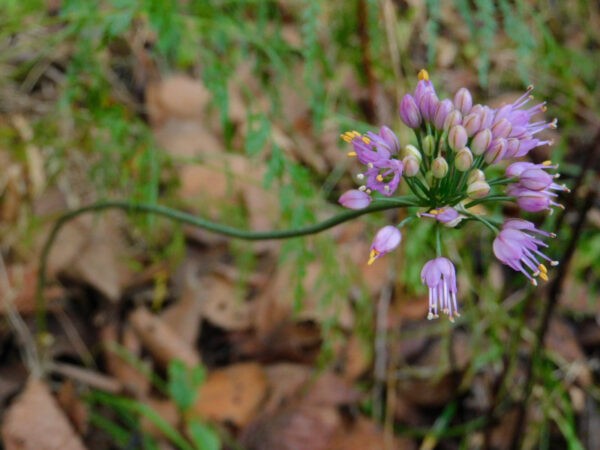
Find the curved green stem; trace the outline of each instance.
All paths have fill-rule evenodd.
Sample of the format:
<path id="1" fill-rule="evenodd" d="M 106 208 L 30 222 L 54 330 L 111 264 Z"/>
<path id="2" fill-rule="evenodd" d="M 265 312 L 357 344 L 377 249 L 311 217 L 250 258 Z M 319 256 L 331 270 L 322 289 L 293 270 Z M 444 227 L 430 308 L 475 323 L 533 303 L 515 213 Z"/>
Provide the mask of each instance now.
<path id="1" fill-rule="evenodd" d="M 42 292 L 47 279 L 47 267 L 50 252 L 59 232 L 65 224 L 83 214 L 111 209 L 119 209 L 129 213 L 145 213 L 154 214 L 223 235 L 246 240 L 260 240 L 283 239 L 315 234 L 366 214 L 398 207 L 420 206 L 420 202 L 412 197 L 396 197 L 396 198 L 376 200 L 368 207 L 364 209 L 347 211 L 315 224 L 296 229 L 263 231 L 253 232 L 221 224 L 174 209 L 159 205 L 138 203 L 120 200 L 103 201 L 82 207 L 68 212 L 59 217 L 56 221 L 44 244 L 40 259 L 40 264 L 36 290 L 36 322 L 38 333 L 43 333 L 46 329 L 45 300 Z"/>
<path id="2" fill-rule="evenodd" d="M 484 203 L 492 201 L 514 201 L 514 197 L 510 196 L 496 195 L 491 195 L 493 196 L 488 196 L 483 198 L 474 200 L 466 204 L 465 207 L 467 209 L 472 207 L 478 204 Z"/>

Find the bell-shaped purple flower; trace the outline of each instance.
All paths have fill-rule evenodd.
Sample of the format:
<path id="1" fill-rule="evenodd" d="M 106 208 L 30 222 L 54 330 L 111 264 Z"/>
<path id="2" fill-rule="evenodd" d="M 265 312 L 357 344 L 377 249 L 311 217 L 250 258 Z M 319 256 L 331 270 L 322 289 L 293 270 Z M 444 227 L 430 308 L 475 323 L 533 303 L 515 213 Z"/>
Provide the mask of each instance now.
<path id="1" fill-rule="evenodd" d="M 402 237 L 401 232 L 394 226 L 389 225 L 380 229 L 377 233 L 370 248 L 370 252 L 369 256 L 368 265 L 370 265 L 378 258 L 392 251 L 400 244 Z"/>
<path id="2" fill-rule="evenodd" d="M 342 194 L 338 200 L 341 205 L 349 209 L 358 210 L 366 208 L 370 204 L 372 200 L 370 195 L 363 191 L 355 189 L 349 190 Z"/>
<path id="3" fill-rule="evenodd" d="M 431 320 L 438 317 L 440 311 L 448 315 L 449 319 L 453 322 L 455 317 L 459 316 L 456 296 L 457 292 L 455 267 L 451 261 L 444 257 L 438 257 L 427 262 L 424 266 L 421 273 L 421 280 L 428 287 L 429 293 L 429 310 L 427 318 Z"/>
<path id="4" fill-rule="evenodd" d="M 520 219 L 512 219 L 505 222 L 502 229 L 493 242 L 493 250 L 495 255 L 501 262 L 515 270 L 521 272 L 530 280 L 533 285 L 538 285 L 535 277 L 539 277 L 545 281 L 549 280 L 547 274 L 548 270 L 542 261 L 548 261 L 551 266 L 555 266 L 559 263 L 551 259 L 539 249 L 548 245 L 538 238 L 541 237 L 556 237 L 553 234 L 537 229 L 534 224 L 528 221 Z"/>

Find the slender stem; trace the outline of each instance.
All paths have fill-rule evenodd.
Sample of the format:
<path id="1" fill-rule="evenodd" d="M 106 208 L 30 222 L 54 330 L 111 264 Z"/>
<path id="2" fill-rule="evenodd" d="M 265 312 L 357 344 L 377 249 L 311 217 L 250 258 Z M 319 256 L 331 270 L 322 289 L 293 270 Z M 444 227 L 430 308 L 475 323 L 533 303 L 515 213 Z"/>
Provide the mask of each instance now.
<path id="1" fill-rule="evenodd" d="M 439 258 L 442 254 L 441 233 L 441 227 L 438 221 L 436 224 L 436 254 Z"/>
<path id="2" fill-rule="evenodd" d="M 489 196 L 479 199 L 477 199 L 471 202 L 466 204 L 465 207 L 467 209 L 472 207 L 478 204 L 484 203 L 492 201 L 513 201 L 514 199 L 515 198 L 511 196 L 510 196 L 495 195 Z"/>
<path id="3" fill-rule="evenodd" d="M 367 208 L 359 210 L 346 211 L 321 222 L 296 229 L 263 231 L 253 232 L 221 224 L 174 209 L 160 205 L 138 203 L 121 200 L 104 201 L 85 206 L 65 213 L 57 219 L 44 244 L 40 259 L 40 265 L 36 290 L 36 323 L 39 334 L 46 331 L 45 302 L 43 291 L 47 278 L 47 270 L 49 255 L 58 234 L 64 225 L 79 216 L 91 212 L 97 212 L 110 209 L 119 209 L 129 213 L 146 213 L 159 215 L 178 222 L 184 223 L 216 233 L 245 240 L 260 240 L 283 239 L 315 234 L 366 214 L 398 207 L 420 206 L 419 202 L 412 197 L 398 197 L 391 199 L 385 199 L 377 200 Z"/>
<path id="4" fill-rule="evenodd" d="M 471 219 L 474 220 L 478 221 L 482 223 L 487 227 L 496 235 L 499 231 L 498 227 L 496 226 L 486 219 L 485 220 L 482 216 L 470 213 L 464 210 L 459 211 L 464 214 Z"/>

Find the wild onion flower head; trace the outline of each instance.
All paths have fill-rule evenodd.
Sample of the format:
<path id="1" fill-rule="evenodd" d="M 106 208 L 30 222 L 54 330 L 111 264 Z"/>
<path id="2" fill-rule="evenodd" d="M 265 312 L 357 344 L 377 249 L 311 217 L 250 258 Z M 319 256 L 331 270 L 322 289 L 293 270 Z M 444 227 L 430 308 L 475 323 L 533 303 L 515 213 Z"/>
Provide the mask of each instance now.
<path id="1" fill-rule="evenodd" d="M 536 228 L 532 222 L 516 219 L 502 221 L 495 217 L 487 217 L 488 207 L 503 202 L 514 202 L 525 212 L 552 211 L 563 206 L 559 203 L 560 194 L 568 191 L 567 187 L 556 183 L 558 166 L 548 161 L 538 164 L 523 159 L 537 146 L 552 145 L 552 140 L 544 136 L 545 132 L 556 128 L 557 122 L 537 118 L 547 111 L 545 102 L 533 104 L 532 86 L 513 102 L 497 108 L 475 103 L 469 90 L 461 87 L 452 98 L 440 98 L 427 72 L 421 70 L 414 92 L 405 94 L 399 103 L 400 120 L 414 132 L 414 142 L 401 142 L 390 128 L 383 126 L 376 132 L 347 131 L 341 137 L 353 147 L 349 154 L 364 168 L 355 176 L 361 185 L 340 195 L 339 203 L 350 209 L 370 211 L 383 209 L 382 205 L 417 208 L 396 226 L 388 225 L 378 232 L 371 247 L 368 260 L 369 265 L 398 246 L 403 238 L 399 230 L 414 219 L 435 220 L 433 232 L 437 257 L 426 263 L 421 278 L 430 291 L 430 318 L 437 316 L 440 310 L 452 319 L 458 316 L 456 280 L 454 265 L 442 255 L 444 240 L 441 234 L 443 228 L 462 229 L 466 221 L 477 221 L 494 232 L 493 252 L 502 263 L 522 273 L 536 285 L 536 278 L 548 280 L 547 262 L 551 266 L 557 264 L 542 252 L 548 246 L 542 239 L 554 236 Z M 501 166 L 505 176 L 488 180 L 489 167 Z M 398 195 L 403 178 L 405 195 Z"/>

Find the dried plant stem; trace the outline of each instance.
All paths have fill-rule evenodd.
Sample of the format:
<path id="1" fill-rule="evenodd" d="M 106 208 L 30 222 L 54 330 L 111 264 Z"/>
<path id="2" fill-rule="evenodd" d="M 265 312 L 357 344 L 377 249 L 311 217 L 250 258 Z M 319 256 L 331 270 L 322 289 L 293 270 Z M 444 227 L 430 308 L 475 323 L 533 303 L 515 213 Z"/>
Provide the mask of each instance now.
<path id="1" fill-rule="evenodd" d="M 12 303 L 16 295 L 11 287 L 10 282 L 2 256 L 0 253 L 0 295 L 6 316 L 18 339 L 21 343 L 22 355 L 25 364 L 34 378 L 39 378 L 42 374 L 42 364 L 32 334 Z"/>

